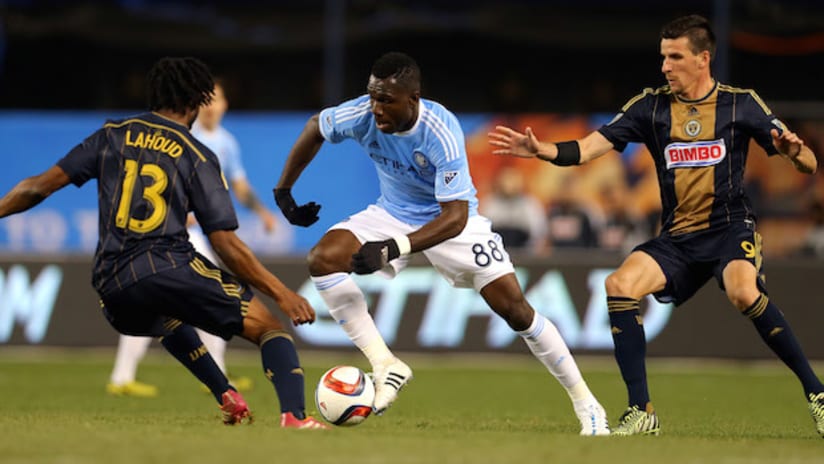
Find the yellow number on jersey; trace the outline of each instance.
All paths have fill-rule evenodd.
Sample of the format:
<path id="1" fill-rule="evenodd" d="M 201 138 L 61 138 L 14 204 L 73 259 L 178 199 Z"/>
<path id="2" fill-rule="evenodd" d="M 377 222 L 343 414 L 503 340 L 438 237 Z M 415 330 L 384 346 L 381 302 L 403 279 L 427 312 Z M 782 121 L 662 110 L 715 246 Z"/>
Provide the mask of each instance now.
<path id="1" fill-rule="evenodd" d="M 161 167 L 155 164 L 144 164 L 141 168 L 139 174 L 143 176 L 151 177 L 154 183 L 144 188 L 141 196 L 149 202 L 154 210 L 147 219 L 136 219 L 128 215 L 138 170 L 137 172 L 138 163 L 134 160 L 125 160 L 125 172 L 119 206 L 116 215 L 115 222 L 117 227 L 124 228 L 140 233 L 147 233 L 157 228 L 163 223 L 167 210 L 167 204 L 162 195 L 168 184 L 168 177 Z"/>
<path id="2" fill-rule="evenodd" d="M 754 244 L 748 241 L 742 241 L 740 245 L 741 247 L 745 252 L 745 257 L 748 258 L 755 258 L 756 256 L 756 248 Z"/>

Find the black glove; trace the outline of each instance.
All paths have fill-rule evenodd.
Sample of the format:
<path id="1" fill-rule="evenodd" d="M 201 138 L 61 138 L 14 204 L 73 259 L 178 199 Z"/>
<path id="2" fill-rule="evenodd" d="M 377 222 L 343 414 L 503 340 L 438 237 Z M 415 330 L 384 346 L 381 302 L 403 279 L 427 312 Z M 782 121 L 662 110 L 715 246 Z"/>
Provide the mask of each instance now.
<path id="1" fill-rule="evenodd" d="M 273 188 L 275 200 L 283 214 L 291 224 L 306 227 L 310 226 L 319 219 L 318 213 L 321 207 L 313 201 L 298 207 L 292 195 L 290 188 Z"/>
<path id="2" fill-rule="evenodd" d="M 352 256 L 351 266 L 354 272 L 358 274 L 370 274 L 383 268 L 390 261 L 400 256 L 400 251 L 397 242 L 393 239 L 375 242 L 368 242 L 362 245 L 358 252 Z"/>

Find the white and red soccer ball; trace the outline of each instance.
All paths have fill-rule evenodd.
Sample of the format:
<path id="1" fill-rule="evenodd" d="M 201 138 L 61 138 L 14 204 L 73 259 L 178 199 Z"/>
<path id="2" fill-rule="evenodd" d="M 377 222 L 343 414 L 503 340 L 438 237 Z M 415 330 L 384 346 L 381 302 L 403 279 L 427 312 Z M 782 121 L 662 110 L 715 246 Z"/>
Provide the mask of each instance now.
<path id="1" fill-rule="evenodd" d="M 322 375 L 316 389 L 315 399 L 318 410 L 323 418 L 334 425 L 345 426 L 357 425 L 362 422 L 371 414 L 375 395 L 374 385 L 371 379 L 358 367 L 341 365 L 330 369 Z"/>

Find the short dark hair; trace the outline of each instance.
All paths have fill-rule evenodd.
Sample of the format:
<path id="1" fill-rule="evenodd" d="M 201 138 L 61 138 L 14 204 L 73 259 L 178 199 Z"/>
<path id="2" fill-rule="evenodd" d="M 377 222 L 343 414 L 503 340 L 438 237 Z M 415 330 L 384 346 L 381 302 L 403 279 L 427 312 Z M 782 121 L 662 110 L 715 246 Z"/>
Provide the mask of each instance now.
<path id="1" fill-rule="evenodd" d="M 716 49 L 716 40 L 715 35 L 708 20 L 700 15 L 693 14 L 675 19 L 664 26 L 661 31 L 661 39 L 676 39 L 682 37 L 687 37 L 690 45 L 690 50 L 695 54 L 705 51 L 709 51 L 711 59 L 714 58 Z"/>
<path id="2" fill-rule="evenodd" d="M 211 101 L 214 90 L 214 80 L 207 66 L 198 59 L 191 57 L 164 57 L 155 63 L 149 72 L 147 77 L 148 103 L 151 111 L 166 109 L 181 113 L 197 108 Z"/>
<path id="3" fill-rule="evenodd" d="M 420 90 L 421 73 L 418 65 L 412 57 L 400 52 L 387 52 L 375 61 L 372 67 L 371 74 L 377 78 L 384 79 L 391 77 L 395 78 L 398 82 L 410 90 Z"/>

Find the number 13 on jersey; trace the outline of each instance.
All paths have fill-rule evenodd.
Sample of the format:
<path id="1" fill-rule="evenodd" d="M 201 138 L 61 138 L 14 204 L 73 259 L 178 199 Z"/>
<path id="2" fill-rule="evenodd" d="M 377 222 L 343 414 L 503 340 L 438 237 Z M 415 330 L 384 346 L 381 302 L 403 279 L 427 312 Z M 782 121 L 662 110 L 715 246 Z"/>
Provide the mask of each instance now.
<path id="1" fill-rule="evenodd" d="M 167 204 L 162 195 L 168 184 L 168 177 L 159 165 L 147 163 L 141 166 L 138 173 L 138 161 L 126 159 L 125 164 L 125 176 L 123 180 L 122 191 L 115 219 L 116 226 L 120 228 L 127 228 L 132 231 L 140 233 L 148 233 L 159 227 L 164 221 L 167 210 Z M 152 211 L 148 218 L 138 219 L 130 216 L 130 209 L 135 186 L 138 175 L 152 178 L 152 183 L 144 187 L 141 197 L 150 204 Z"/>

